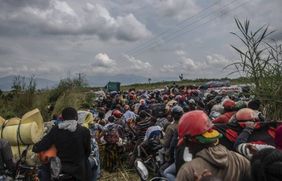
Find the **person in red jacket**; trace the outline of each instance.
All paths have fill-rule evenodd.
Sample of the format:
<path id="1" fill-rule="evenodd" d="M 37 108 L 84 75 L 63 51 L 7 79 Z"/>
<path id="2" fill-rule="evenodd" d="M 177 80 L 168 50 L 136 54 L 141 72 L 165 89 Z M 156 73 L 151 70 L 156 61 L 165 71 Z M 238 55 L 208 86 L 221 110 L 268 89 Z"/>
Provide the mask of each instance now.
<path id="1" fill-rule="evenodd" d="M 223 114 L 215 119 L 211 121 L 214 123 L 228 123 L 228 122 L 232 116 L 237 112 L 235 111 L 234 110 L 236 104 L 233 100 L 227 99 L 229 100 L 225 100 L 223 103 L 224 110 L 224 114 Z"/>
<path id="2" fill-rule="evenodd" d="M 213 125 L 204 111 L 195 110 L 184 114 L 181 118 L 178 125 L 178 142 L 176 156 L 176 168 L 180 167 L 180 168 L 177 174 L 176 181 L 195 181 L 195 173 L 202 174 L 205 170 L 205 169 L 209 170 L 214 177 L 223 180 L 241 181 L 243 177 L 245 181 L 246 180 L 250 180 L 250 164 L 248 160 L 243 156 L 233 151 L 227 150 L 229 149 L 218 143 L 222 135 L 217 131 L 213 129 Z M 178 161 L 182 162 L 182 159 L 186 162 L 180 166 L 178 165 Z M 184 147 L 183 151 L 179 150 Z"/>

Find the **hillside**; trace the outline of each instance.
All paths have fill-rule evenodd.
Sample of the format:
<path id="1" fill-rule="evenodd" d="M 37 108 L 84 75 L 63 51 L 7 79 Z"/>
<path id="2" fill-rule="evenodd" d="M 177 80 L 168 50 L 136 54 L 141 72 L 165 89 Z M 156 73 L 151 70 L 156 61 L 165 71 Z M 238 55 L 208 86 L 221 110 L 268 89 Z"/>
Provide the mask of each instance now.
<path id="1" fill-rule="evenodd" d="M 37 89 L 48 89 L 56 87 L 58 83 L 55 81 L 50 80 L 42 78 L 35 78 L 36 82 L 36 85 Z M 6 77 L 1 77 L 0 80 L 0 89 L 3 91 L 7 91 L 11 90 L 12 84 L 13 86 L 13 81 L 15 77 L 16 76 L 4 76 Z M 28 82 L 28 78 L 25 81 L 27 85 Z"/>

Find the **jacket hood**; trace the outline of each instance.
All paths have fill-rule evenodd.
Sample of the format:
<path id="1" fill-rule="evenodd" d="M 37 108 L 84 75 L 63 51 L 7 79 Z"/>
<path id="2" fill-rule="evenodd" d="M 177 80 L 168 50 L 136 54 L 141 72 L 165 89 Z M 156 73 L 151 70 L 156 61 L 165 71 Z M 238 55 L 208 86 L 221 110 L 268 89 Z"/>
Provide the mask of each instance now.
<path id="1" fill-rule="evenodd" d="M 228 167 L 228 151 L 225 147 L 221 145 L 217 145 L 217 146 L 210 147 L 202 150 L 198 153 L 197 152 L 196 157 L 200 157 L 211 164 L 214 165 L 219 168 L 224 168 Z"/>
<path id="2" fill-rule="evenodd" d="M 77 128 L 77 124 L 78 124 L 76 120 L 66 120 L 58 124 L 58 128 L 61 129 L 67 130 L 71 132 L 75 132 Z"/>

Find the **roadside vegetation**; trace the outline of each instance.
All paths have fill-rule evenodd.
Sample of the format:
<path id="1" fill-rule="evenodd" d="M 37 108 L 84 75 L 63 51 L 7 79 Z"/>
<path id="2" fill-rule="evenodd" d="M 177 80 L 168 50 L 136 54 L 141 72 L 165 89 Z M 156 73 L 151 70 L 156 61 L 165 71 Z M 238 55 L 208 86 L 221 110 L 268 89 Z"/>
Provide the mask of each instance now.
<path id="1" fill-rule="evenodd" d="M 265 109 L 265 114 L 268 118 L 273 119 L 281 119 L 282 117 L 282 50 L 282 45 L 275 41 L 270 38 L 273 31 L 269 31 L 268 26 L 263 26 L 254 31 L 251 29 L 249 19 L 242 22 L 238 19 L 235 19 L 235 21 L 239 31 L 239 33 L 231 33 L 235 36 L 240 40 L 242 44 L 237 46 L 231 45 L 240 56 L 240 61 L 234 63 L 229 65 L 228 67 L 233 66 L 236 70 L 233 72 L 239 73 L 245 77 L 251 82 L 255 84 L 255 89 L 254 87 L 253 93 L 257 98 L 261 100 Z"/>
<path id="2" fill-rule="evenodd" d="M 85 79 L 80 77 L 71 79 L 69 78 L 61 80 L 56 88 L 49 90 L 36 90 L 36 82 L 34 76 L 28 78 L 20 76 L 15 76 L 13 81 L 13 85 L 10 92 L 0 92 L 0 114 L 3 118 L 8 119 L 14 117 L 21 117 L 25 113 L 35 108 L 39 108 L 43 117 L 45 121 L 49 120 L 53 114 L 57 114 L 61 112 L 64 107 L 68 106 L 72 106 L 76 108 L 87 108 L 87 106 L 91 101 L 93 96 L 86 87 L 87 85 Z"/>
<path id="3" fill-rule="evenodd" d="M 36 90 L 36 83 L 34 75 L 28 78 L 20 76 L 15 76 L 12 87 L 10 92 L 0 92 L 0 104 L 2 105 L 0 108 L 0 114 L 3 118 L 8 119 L 14 117 L 21 117 L 25 113 L 35 108 L 39 108 L 43 117 L 46 122 L 51 119 L 52 115 L 60 113 L 64 107 L 69 106 L 75 107 L 77 109 L 88 109 L 92 108 L 95 97 L 94 91 L 103 89 L 98 87 L 94 88 L 87 85 L 85 78 L 70 78 L 64 79 L 59 82 L 58 86 L 50 90 Z M 174 84 L 181 86 L 193 85 L 198 86 L 212 80 L 229 80 L 233 84 L 244 84 L 250 82 L 244 78 L 232 79 L 224 78 L 222 79 L 201 79 L 191 80 L 167 81 L 152 83 L 143 83 L 139 84 L 125 85 L 121 86 L 121 91 L 126 91 L 130 89 L 143 90 L 147 90 L 162 89 L 166 86 L 171 86 Z"/>

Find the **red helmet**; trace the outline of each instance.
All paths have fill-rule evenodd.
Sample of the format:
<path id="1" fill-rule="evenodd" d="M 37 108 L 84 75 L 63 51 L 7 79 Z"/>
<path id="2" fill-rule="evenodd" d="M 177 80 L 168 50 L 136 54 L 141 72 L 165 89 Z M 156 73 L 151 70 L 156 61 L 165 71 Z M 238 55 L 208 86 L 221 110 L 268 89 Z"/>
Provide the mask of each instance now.
<path id="1" fill-rule="evenodd" d="M 240 109 L 235 115 L 236 120 L 239 121 L 249 121 L 257 119 L 258 117 L 255 111 L 249 108 L 242 108 L 244 109 Z"/>
<path id="2" fill-rule="evenodd" d="M 121 118 L 122 116 L 122 112 L 118 110 L 114 110 L 112 114 L 113 116 L 117 118 Z"/>
<path id="3" fill-rule="evenodd" d="M 194 110 L 196 111 L 191 111 L 187 113 L 185 113 L 181 118 L 178 127 L 178 132 L 179 140 L 178 144 L 182 143 L 185 135 L 188 135 L 192 137 L 200 135 L 209 130 L 213 127 L 213 125 L 205 112 L 198 110 Z"/>
<path id="4" fill-rule="evenodd" d="M 224 101 L 223 104 L 224 109 L 233 109 L 234 108 L 236 104 L 233 100 L 228 99 Z"/>
<path id="5" fill-rule="evenodd" d="M 169 98 L 169 96 L 165 94 L 163 97 L 163 100 L 168 100 Z"/>

